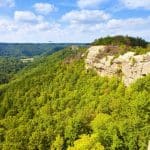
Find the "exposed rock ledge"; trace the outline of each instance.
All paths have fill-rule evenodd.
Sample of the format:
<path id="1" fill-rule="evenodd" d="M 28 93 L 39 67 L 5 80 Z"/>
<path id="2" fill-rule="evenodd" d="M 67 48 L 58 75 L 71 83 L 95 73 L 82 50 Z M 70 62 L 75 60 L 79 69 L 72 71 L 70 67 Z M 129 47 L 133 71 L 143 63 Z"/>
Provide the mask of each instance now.
<path id="1" fill-rule="evenodd" d="M 147 53 L 143 55 L 135 55 L 135 53 L 133 52 L 127 52 L 127 53 L 116 58 L 115 56 L 106 56 L 101 58 L 99 57 L 100 53 L 100 52 L 105 51 L 106 47 L 107 46 L 93 46 L 89 48 L 88 51 L 87 59 L 85 60 L 86 64 L 86 69 L 88 69 L 92 68 L 96 70 L 99 75 L 104 76 L 120 76 L 125 84 L 127 86 L 132 83 L 137 79 L 142 77 L 145 76 L 150 73 L 150 52 Z"/>

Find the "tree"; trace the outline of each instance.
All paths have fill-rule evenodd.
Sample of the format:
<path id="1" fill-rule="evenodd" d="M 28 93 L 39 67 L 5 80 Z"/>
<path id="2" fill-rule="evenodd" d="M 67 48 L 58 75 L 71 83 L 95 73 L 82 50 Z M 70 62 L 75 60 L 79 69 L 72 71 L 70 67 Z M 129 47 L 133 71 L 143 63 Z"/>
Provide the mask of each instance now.
<path id="1" fill-rule="evenodd" d="M 73 147 L 69 147 L 68 150 L 104 150 L 104 147 L 100 144 L 102 143 L 99 143 L 97 135 L 93 134 L 94 135 L 81 135 L 80 138 L 81 139 L 79 139 L 74 142 L 74 146 Z"/>

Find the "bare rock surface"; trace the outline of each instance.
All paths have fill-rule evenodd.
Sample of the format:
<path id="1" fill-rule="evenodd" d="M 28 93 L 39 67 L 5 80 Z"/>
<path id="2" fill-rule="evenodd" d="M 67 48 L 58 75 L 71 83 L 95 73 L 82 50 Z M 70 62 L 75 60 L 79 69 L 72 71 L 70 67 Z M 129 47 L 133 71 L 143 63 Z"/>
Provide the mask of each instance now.
<path id="1" fill-rule="evenodd" d="M 93 46 L 88 49 L 88 53 L 87 57 L 85 61 L 86 65 L 86 69 L 95 69 L 99 75 L 104 76 L 117 76 L 122 77 L 122 79 L 126 86 L 130 85 L 132 83 L 137 79 L 142 77 L 145 76 L 150 73 L 150 52 L 143 55 L 135 55 L 135 53 L 133 52 L 128 52 L 116 58 L 116 56 L 105 56 L 101 58 L 98 59 L 98 55 L 105 51 L 106 46 Z"/>

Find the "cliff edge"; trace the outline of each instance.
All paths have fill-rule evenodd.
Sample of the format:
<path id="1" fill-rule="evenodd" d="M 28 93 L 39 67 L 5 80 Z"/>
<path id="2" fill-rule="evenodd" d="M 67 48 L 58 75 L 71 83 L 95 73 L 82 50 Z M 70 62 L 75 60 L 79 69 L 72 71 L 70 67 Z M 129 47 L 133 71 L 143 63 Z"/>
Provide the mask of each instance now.
<path id="1" fill-rule="evenodd" d="M 88 53 L 87 57 L 85 61 L 86 65 L 86 69 L 95 69 L 98 74 L 102 76 L 114 76 L 121 77 L 126 86 L 130 85 L 132 83 L 137 79 L 147 75 L 150 73 L 150 52 L 147 53 L 142 55 L 137 55 L 133 52 L 128 52 L 124 54 L 118 56 L 110 53 L 110 55 L 105 55 L 105 52 L 108 51 L 108 47 L 106 46 L 93 46 L 88 49 Z M 117 50 L 117 47 L 113 46 L 113 49 L 114 53 L 116 48 Z"/>

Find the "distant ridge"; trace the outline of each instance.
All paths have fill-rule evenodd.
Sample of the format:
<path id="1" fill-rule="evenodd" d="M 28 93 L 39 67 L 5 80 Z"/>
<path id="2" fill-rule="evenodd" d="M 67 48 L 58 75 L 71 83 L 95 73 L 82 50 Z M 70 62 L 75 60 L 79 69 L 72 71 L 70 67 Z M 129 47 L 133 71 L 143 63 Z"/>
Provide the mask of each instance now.
<path id="1" fill-rule="evenodd" d="M 21 57 L 31 57 L 39 55 L 51 54 L 56 51 L 63 49 L 66 47 L 74 45 L 81 46 L 85 46 L 88 44 L 84 43 L 0 43 L 0 56 L 4 56 Z"/>

